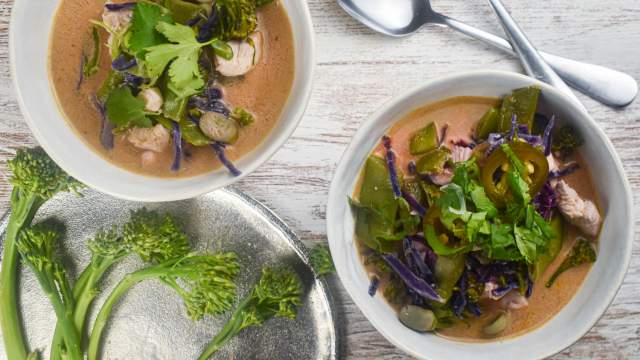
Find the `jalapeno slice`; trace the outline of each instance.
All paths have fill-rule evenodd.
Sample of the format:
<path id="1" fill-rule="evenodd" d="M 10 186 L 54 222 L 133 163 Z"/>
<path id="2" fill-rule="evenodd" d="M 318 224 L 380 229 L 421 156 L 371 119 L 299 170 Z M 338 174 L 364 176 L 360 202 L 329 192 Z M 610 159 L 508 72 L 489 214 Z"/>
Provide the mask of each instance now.
<path id="1" fill-rule="evenodd" d="M 482 183 L 489 198 L 498 206 L 503 206 L 507 200 L 513 197 L 505 175 L 511 168 L 511 164 L 507 156 L 501 148 L 498 148 L 486 159 L 482 167 Z M 542 151 L 525 142 L 517 141 L 509 145 L 513 151 L 525 166 L 525 173 L 521 175 L 529 186 L 529 194 L 533 197 L 539 192 L 547 179 L 549 172 L 548 162 Z"/>

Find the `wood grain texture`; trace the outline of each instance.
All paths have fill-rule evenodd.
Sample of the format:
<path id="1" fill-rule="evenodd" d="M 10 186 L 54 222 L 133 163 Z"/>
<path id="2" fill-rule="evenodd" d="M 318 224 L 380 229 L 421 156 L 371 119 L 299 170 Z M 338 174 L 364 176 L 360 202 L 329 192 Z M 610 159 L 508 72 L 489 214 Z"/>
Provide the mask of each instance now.
<path id="1" fill-rule="evenodd" d="M 392 39 L 373 33 L 346 15 L 333 0 L 308 0 L 317 36 L 318 62 L 313 95 L 304 119 L 292 137 L 272 159 L 237 185 L 278 213 L 307 244 L 326 242 L 325 209 L 330 180 L 335 167 L 355 131 L 380 104 L 433 77 L 454 72 L 477 69 L 495 69 L 521 71 L 517 61 L 483 45 L 446 29 L 429 27 L 408 38 Z M 640 0 L 585 0 L 581 1 L 549 0 L 540 1 L 508 0 L 506 5 L 537 46 L 551 53 L 613 67 L 640 79 Z M 638 359 L 640 354 L 640 249 L 636 244 L 630 269 L 623 285 L 611 307 L 593 329 L 576 344 L 560 353 L 553 359 Z M 0 211 L 7 209 L 8 188 L 5 160 L 11 157 L 17 147 L 33 144 L 33 139 L 20 113 L 11 81 L 8 50 L 8 31 L 12 0 L 0 0 Z M 579 94 L 585 105 L 611 139 L 622 160 L 634 193 L 636 239 L 640 230 L 637 215 L 640 198 L 640 100 L 622 110 L 607 108 Z M 406 359 L 410 358 L 385 340 L 363 316 L 335 277 L 331 284 L 338 300 L 343 329 L 343 355 L 348 359 Z M 497 33 L 500 29 L 486 3 L 478 1 L 434 0 L 434 8 L 448 15 Z"/>

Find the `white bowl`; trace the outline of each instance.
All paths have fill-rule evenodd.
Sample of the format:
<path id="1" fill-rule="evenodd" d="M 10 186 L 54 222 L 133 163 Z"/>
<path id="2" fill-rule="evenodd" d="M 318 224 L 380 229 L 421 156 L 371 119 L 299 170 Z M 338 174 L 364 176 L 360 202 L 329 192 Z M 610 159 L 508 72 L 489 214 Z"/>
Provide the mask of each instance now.
<path id="1" fill-rule="evenodd" d="M 432 80 L 387 103 L 379 110 L 359 129 L 339 164 L 331 185 L 327 211 L 327 232 L 332 255 L 341 281 L 359 308 L 374 326 L 391 342 L 408 353 L 422 359 L 539 359 L 555 354 L 578 340 L 597 322 L 613 299 L 622 282 L 630 260 L 633 237 L 632 197 L 621 163 L 610 142 L 591 117 L 570 99 L 552 87 L 520 74 L 492 71 L 478 71 L 449 76 Z M 369 282 L 354 245 L 354 220 L 346 198 L 353 193 L 360 170 L 370 152 L 393 123 L 415 108 L 454 96 L 502 96 L 514 89 L 535 84 L 542 88 L 541 104 L 557 115 L 561 122 L 573 125 L 584 135 L 585 143 L 581 150 L 582 155 L 589 160 L 593 181 L 602 202 L 605 219 L 599 241 L 598 258 L 579 291 L 565 308 L 545 325 L 523 336 L 487 343 L 468 343 L 449 340 L 430 334 L 421 334 L 404 327 L 397 319 L 396 314 L 379 295 L 371 298 L 367 293 Z"/>
<path id="2" fill-rule="evenodd" d="M 163 179 L 144 176 L 121 169 L 101 157 L 80 140 L 60 113 L 49 83 L 47 66 L 50 31 L 54 14 L 60 0 L 14 0 L 10 32 L 10 48 L 11 68 L 20 107 L 24 116 L 36 139 L 52 158 L 67 172 L 89 186 L 103 192 L 120 198 L 139 201 L 169 201 L 190 198 L 232 184 L 253 171 L 271 157 L 291 135 L 301 119 L 310 97 L 315 61 L 315 47 L 312 22 L 306 1 L 292 0 L 282 0 L 290 18 L 294 37 L 295 55 L 295 77 L 291 93 L 279 121 L 258 147 L 235 163 L 242 172 L 240 177 L 232 177 L 225 168 L 196 177 L 180 179 Z"/>

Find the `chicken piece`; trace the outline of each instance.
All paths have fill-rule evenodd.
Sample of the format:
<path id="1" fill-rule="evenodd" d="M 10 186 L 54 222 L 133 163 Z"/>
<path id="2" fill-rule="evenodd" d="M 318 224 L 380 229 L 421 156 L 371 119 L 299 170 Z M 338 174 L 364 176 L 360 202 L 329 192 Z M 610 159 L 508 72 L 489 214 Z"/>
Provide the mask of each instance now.
<path id="1" fill-rule="evenodd" d="M 145 151 L 141 156 L 141 160 L 142 166 L 147 166 L 155 162 L 157 158 L 157 154 L 155 152 L 151 151 Z"/>
<path id="2" fill-rule="evenodd" d="M 497 283 L 493 281 L 487 281 L 489 282 L 485 282 L 484 289 L 484 291 L 481 297 L 484 298 L 488 298 L 494 300 L 498 300 L 501 298 L 499 297 L 495 297 L 492 292 L 492 291 L 498 288 L 499 287 Z"/>
<path id="3" fill-rule="evenodd" d="M 451 169 L 447 167 L 440 173 L 434 174 L 429 174 L 428 176 L 431 181 L 435 184 L 441 186 L 447 185 L 447 184 L 451 183 L 453 176 L 454 175 L 452 170 Z"/>
<path id="4" fill-rule="evenodd" d="M 576 191 L 572 188 L 564 181 L 560 180 L 556 187 L 557 200 L 560 211 L 569 223 L 573 224 L 585 234 L 591 236 L 597 235 L 602 223 L 602 218 L 597 208 L 593 202 L 581 198 Z"/>
<path id="5" fill-rule="evenodd" d="M 133 14 L 133 10 L 129 9 L 115 10 L 109 10 L 105 8 L 105 9 L 102 15 L 102 19 L 105 25 L 110 29 L 115 32 L 119 32 L 124 29 L 128 27 L 131 22 Z"/>
<path id="6" fill-rule="evenodd" d="M 150 128 L 134 128 L 130 129 L 128 134 L 127 139 L 131 144 L 140 149 L 156 152 L 161 152 L 168 146 L 170 139 L 169 130 L 168 132 L 162 125 L 158 124 Z"/>
<path id="7" fill-rule="evenodd" d="M 151 112 L 158 112 L 162 109 L 163 103 L 163 98 L 161 93 L 158 88 L 147 88 L 142 90 L 141 90 L 138 96 L 141 99 L 145 102 L 145 110 Z"/>
<path id="8" fill-rule="evenodd" d="M 245 74 L 252 70 L 256 64 L 260 61 L 261 52 L 261 48 L 263 44 L 263 35 L 259 32 L 254 32 L 248 38 L 252 40 L 233 40 L 228 42 L 233 52 L 233 59 L 227 60 L 217 55 L 215 57 L 216 70 L 224 76 L 231 77 L 240 76 Z"/>
<path id="9" fill-rule="evenodd" d="M 503 297 L 500 301 L 500 305 L 504 308 L 511 310 L 516 310 L 528 306 L 528 302 L 525 296 L 524 296 L 517 291 L 516 290 L 512 290 Z"/>
<path id="10" fill-rule="evenodd" d="M 463 162 L 468 160 L 471 158 L 473 151 L 471 148 L 465 146 L 457 145 L 453 145 L 451 149 L 451 158 L 454 163 Z"/>

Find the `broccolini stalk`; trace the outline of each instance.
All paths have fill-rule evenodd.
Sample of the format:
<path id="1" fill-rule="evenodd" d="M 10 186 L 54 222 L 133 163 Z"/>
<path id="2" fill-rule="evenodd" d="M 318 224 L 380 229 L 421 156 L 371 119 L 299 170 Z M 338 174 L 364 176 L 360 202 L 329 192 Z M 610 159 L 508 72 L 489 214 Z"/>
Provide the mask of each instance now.
<path id="1" fill-rule="evenodd" d="M 217 254 L 198 255 L 192 254 L 177 259 L 173 259 L 129 274 L 117 285 L 106 300 L 96 318 L 90 338 L 88 349 L 88 360 L 95 360 L 98 356 L 101 335 L 112 311 L 113 307 L 126 292 L 136 284 L 149 279 L 158 279 L 175 290 L 181 297 L 184 303 L 188 314 L 194 320 L 199 320 L 206 314 L 218 315 L 228 310 L 234 301 L 236 287 L 234 281 L 239 269 L 237 257 L 234 253 L 221 253 Z"/>
<path id="2" fill-rule="evenodd" d="M 45 294 L 49 299 L 59 321 L 66 348 L 66 358 L 73 360 L 82 360 L 83 356 L 81 348 L 80 338 L 72 319 L 74 304 L 74 300 L 71 288 L 66 277 L 66 272 L 62 264 L 54 256 L 54 247 L 61 237 L 61 230 L 50 223 L 42 223 L 23 229 L 18 236 L 16 246 L 25 264 L 32 270 Z"/>
<path id="3" fill-rule="evenodd" d="M 595 251 L 589 242 L 589 241 L 583 238 L 579 238 L 575 245 L 573 247 L 570 254 L 567 256 L 546 283 L 546 287 L 551 287 L 559 275 L 571 268 L 587 263 L 591 263 L 595 262 L 597 256 Z"/>
<path id="4" fill-rule="evenodd" d="M 198 359 L 203 360 L 208 359 L 232 338 L 237 335 L 244 329 L 251 326 L 259 326 L 273 317 L 296 318 L 297 308 L 301 303 L 301 297 L 303 290 L 300 279 L 292 270 L 285 268 L 263 268 L 261 278 L 247 297 L 242 300 L 228 322 L 209 344 Z"/>
<path id="5" fill-rule="evenodd" d="M 89 307 L 98 293 L 97 284 L 107 270 L 125 257 L 134 252 L 145 262 L 155 264 L 187 255 L 189 251 L 189 246 L 187 237 L 181 230 L 175 219 L 169 215 L 160 213 L 143 208 L 132 212 L 130 219 L 123 227 L 123 235 L 119 234 L 116 228 L 98 233 L 88 244 L 92 254 L 91 262 L 82 273 L 74 287 L 74 297 L 77 301 L 74 313 L 74 323 L 81 337 L 84 332 L 84 326 Z M 51 360 L 61 360 L 60 352 L 62 348 L 61 333 L 57 327 L 52 343 Z"/>
<path id="6" fill-rule="evenodd" d="M 9 181 L 14 187 L 11 196 L 11 213 L 6 232 L 0 277 L 0 325 L 4 340 L 7 357 L 13 360 L 25 360 L 27 356 L 27 348 L 18 313 L 17 302 L 17 273 L 18 255 L 16 247 L 16 237 L 22 228 L 29 225 L 40 207 L 58 192 L 69 191 L 77 192 L 82 186 L 78 181 L 69 176 L 53 162 L 41 148 L 19 149 L 16 157 L 8 162 L 8 167 L 13 174 Z"/>

